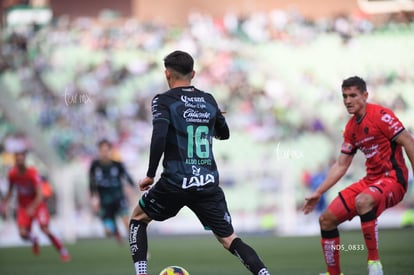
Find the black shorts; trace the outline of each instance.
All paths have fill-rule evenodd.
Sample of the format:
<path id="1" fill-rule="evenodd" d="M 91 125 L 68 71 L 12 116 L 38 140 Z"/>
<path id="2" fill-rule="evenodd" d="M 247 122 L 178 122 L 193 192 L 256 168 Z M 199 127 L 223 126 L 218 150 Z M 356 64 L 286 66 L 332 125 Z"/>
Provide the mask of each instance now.
<path id="1" fill-rule="evenodd" d="M 211 230 L 219 237 L 229 237 L 234 231 L 231 221 L 231 217 L 228 210 L 223 190 L 218 185 L 201 191 L 184 190 L 172 184 L 161 178 L 148 192 L 143 195 L 139 202 L 140 206 L 147 215 L 152 219 L 158 221 L 163 221 L 176 215 L 182 207 L 186 206 L 194 212 L 206 230 Z"/>
<path id="2" fill-rule="evenodd" d="M 109 203 L 101 204 L 100 211 L 100 216 L 102 220 L 112 219 L 113 221 L 118 215 L 123 216 L 124 216 L 129 214 L 128 203 L 126 199 L 127 198 L 122 198 L 113 201 Z"/>

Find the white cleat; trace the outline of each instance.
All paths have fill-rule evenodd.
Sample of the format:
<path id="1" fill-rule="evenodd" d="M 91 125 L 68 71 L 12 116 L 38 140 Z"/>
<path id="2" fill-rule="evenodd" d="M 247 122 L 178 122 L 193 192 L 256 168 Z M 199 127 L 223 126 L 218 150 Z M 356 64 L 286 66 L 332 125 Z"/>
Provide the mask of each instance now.
<path id="1" fill-rule="evenodd" d="M 383 275 L 382 265 L 380 261 L 378 259 L 377 261 L 369 260 L 368 263 L 368 275 Z"/>

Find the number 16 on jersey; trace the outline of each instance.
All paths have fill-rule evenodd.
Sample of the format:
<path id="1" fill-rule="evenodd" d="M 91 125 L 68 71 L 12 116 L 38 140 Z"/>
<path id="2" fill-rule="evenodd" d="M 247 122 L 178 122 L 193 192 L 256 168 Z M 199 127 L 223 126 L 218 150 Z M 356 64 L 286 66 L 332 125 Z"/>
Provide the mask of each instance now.
<path id="1" fill-rule="evenodd" d="M 189 125 L 187 127 L 188 140 L 187 149 L 187 157 L 190 158 L 194 158 L 194 146 L 195 148 L 195 153 L 198 158 L 209 158 L 210 154 L 209 149 L 209 139 L 208 141 L 209 133 L 209 129 L 207 126 L 203 125 L 199 126 Z"/>

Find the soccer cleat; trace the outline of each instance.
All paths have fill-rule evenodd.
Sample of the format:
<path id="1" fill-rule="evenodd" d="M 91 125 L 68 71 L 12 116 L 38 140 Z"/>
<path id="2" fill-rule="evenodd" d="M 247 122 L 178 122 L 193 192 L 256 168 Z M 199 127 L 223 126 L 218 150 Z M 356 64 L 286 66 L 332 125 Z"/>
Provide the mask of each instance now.
<path id="1" fill-rule="evenodd" d="M 40 250 L 39 245 L 37 237 L 36 237 L 34 238 L 33 239 L 33 244 L 32 248 L 33 254 L 37 256 L 38 254 L 39 256 Z"/>
<path id="2" fill-rule="evenodd" d="M 67 250 L 65 248 L 61 248 L 63 249 L 60 252 L 60 258 L 62 262 L 67 262 L 71 261 L 71 257 Z"/>
<path id="3" fill-rule="evenodd" d="M 324 273 L 320 273 L 319 275 L 330 275 L 330 273 L 328 272 Z M 345 275 L 342 273 L 340 273 L 340 275 Z"/>
<path id="4" fill-rule="evenodd" d="M 120 232 L 116 232 L 114 235 L 115 238 L 118 243 L 118 244 L 122 245 L 124 244 L 124 240 L 123 237 L 118 233 Z"/>
<path id="5" fill-rule="evenodd" d="M 60 258 L 62 262 L 70 262 L 71 260 L 71 256 L 68 254 L 64 255 L 60 255 Z"/>
<path id="6" fill-rule="evenodd" d="M 382 265 L 380 261 L 379 260 L 373 261 L 375 260 L 369 260 L 368 263 L 368 275 L 383 275 Z"/>

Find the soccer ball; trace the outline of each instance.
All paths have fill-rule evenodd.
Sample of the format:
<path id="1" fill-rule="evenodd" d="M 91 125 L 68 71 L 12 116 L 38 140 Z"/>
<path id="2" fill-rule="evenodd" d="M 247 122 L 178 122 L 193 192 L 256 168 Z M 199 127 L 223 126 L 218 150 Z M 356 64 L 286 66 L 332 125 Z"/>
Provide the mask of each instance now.
<path id="1" fill-rule="evenodd" d="M 170 266 L 165 268 L 160 272 L 160 274 L 158 275 L 189 275 L 188 270 L 187 272 L 184 268 L 177 266 Z"/>

